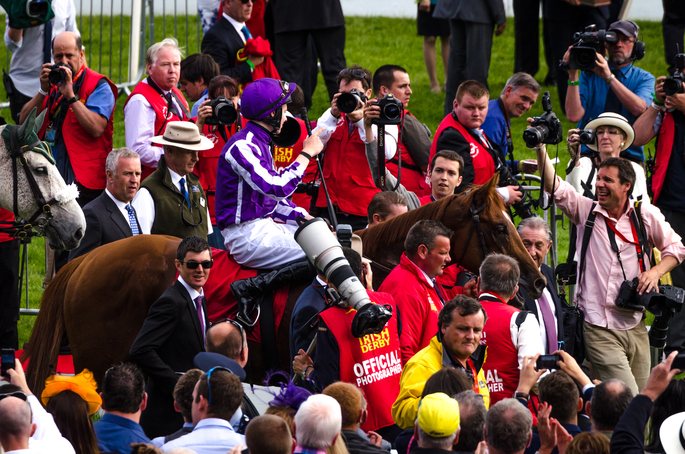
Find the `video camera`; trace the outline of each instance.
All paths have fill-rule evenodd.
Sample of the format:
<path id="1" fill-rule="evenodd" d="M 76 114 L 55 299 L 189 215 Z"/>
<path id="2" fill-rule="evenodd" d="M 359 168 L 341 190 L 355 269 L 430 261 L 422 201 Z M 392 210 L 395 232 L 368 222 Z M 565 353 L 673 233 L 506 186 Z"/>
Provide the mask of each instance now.
<path id="1" fill-rule="evenodd" d="M 655 315 L 649 334 L 650 345 L 655 348 L 664 348 L 666 341 L 669 322 L 676 312 L 680 311 L 685 301 L 685 290 L 681 288 L 669 285 L 659 285 L 658 292 L 654 291 L 640 295 L 637 293 L 638 279 L 636 278 L 630 280 L 626 280 L 622 283 L 617 297 L 615 303 L 617 307 L 624 309 L 642 312 L 646 309 Z"/>
<path id="2" fill-rule="evenodd" d="M 327 224 L 322 218 L 314 218 L 301 224 L 294 235 L 296 242 L 301 246 L 309 260 L 321 274 L 326 276 L 330 283 L 335 286 L 341 298 L 341 304 L 345 307 L 354 308 L 357 312 L 352 321 L 352 335 L 359 338 L 369 334 L 377 334 L 381 332 L 392 315 L 392 309 L 388 307 L 372 303 L 364 287 L 353 271 L 343 253 L 341 245 L 329 229 Z"/>
<path id="3" fill-rule="evenodd" d="M 595 24 L 587 26 L 583 32 L 575 32 L 573 38 L 573 44 L 570 50 L 568 66 L 561 69 L 579 69 L 585 71 L 591 71 L 596 65 L 596 53 L 604 54 L 604 47 L 605 43 L 615 43 L 618 39 L 616 32 L 604 30 L 598 30 Z"/>
<path id="4" fill-rule="evenodd" d="M 530 125 L 523 133 L 523 139 L 528 148 L 533 148 L 541 143 L 550 144 L 557 144 L 561 142 L 562 138 L 562 126 L 560 121 L 554 112 L 553 113 L 549 92 L 545 92 L 542 98 L 543 114 L 537 117 L 533 117 Z"/>
<path id="5" fill-rule="evenodd" d="M 205 120 L 205 123 L 209 125 L 229 125 L 234 123 L 238 117 L 237 109 L 232 101 L 223 96 L 219 96 L 210 101 L 209 105 L 212 109 L 212 115 Z"/>
<path id="6" fill-rule="evenodd" d="M 376 104 L 381 108 L 380 117 L 373 120 L 373 123 L 379 125 L 397 125 L 401 123 L 404 108 L 402 103 L 391 94 L 386 94 L 385 96 L 378 100 Z"/>
<path id="7" fill-rule="evenodd" d="M 58 85 L 64 83 L 66 80 L 66 72 L 62 69 L 69 66 L 61 62 L 50 66 L 50 71 L 48 77 L 50 85 Z"/>
<path id="8" fill-rule="evenodd" d="M 359 108 L 361 104 L 365 103 L 368 99 L 366 95 L 362 92 L 356 89 L 353 89 L 349 92 L 340 94 L 337 100 L 337 105 L 339 110 L 347 114 L 351 113 Z"/>
<path id="9" fill-rule="evenodd" d="M 673 74 L 669 77 L 666 78 L 663 84 L 663 89 L 666 95 L 671 96 L 675 94 L 684 92 L 683 85 L 685 81 L 685 74 L 683 74 L 685 67 L 685 53 L 677 53 L 674 58 L 674 67 Z"/>

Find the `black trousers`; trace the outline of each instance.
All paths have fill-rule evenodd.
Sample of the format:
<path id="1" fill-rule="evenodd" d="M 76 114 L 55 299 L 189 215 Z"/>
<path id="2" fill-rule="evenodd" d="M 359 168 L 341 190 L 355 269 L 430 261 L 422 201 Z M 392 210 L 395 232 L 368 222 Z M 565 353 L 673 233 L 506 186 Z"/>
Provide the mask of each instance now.
<path id="1" fill-rule="evenodd" d="M 525 72 L 533 76 L 539 71 L 539 16 L 541 0 L 514 0 L 513 2 L 515 33 L 515 59 L 514 72 Z"/>
<path id="2" fill-rule="evenodd" d="M 0 347 L 18 349 L 18 339 L 17 322 L 19 318 L 19 310 L 20 302 L 18 284 L 18 278 L 19 256 L 20 245 L 18 239 L 0 243 Z"/>
<path id="3" fill-rule="evenodd" d="M 322 73 L 330 99 L 338 90 L 336 79 L 340 71 L 346 67 L 346 61 L 344 53 L 345 41 L 345 26 L 330 28 L 277 33 L 275 39 L 275 57 L 277 67 L 282 79 L 295 82 L 303 88 L 306 104 L 311 106 L 311 99 L 315 86 L 311 77 L 311 71 L 312 65 L 316 65 L 316 57 L 319 61 Z M 309 51 L 311 45 L 310 38 L 313 43 L 316 53 Z"/>
<path id="4" fill-rule="evenodd" d="M 681 0 L 662 0 L 664 12 L 662 24 L 665 58 L 670 70 L 674 63 L 673 58 L 678 53 L 685 53 L 683 38 L 685 31 L 685 3 Z"/>
<path id="5" fill-rule="evenodd" d="M 678 350 L 681 351 L 685 348 L 685 311 L 682 310 L 674 316 L 670 323 L 666 346 L 666 351 Z M 671 226 L 681 237 L 685 237 L 685 212 L 672 211 L 664 208 L 660 208 L 667 221 Z M 674 286 L 685 288 L 685 265 L 682 263 L 671 271 L 671 276 Z"/>

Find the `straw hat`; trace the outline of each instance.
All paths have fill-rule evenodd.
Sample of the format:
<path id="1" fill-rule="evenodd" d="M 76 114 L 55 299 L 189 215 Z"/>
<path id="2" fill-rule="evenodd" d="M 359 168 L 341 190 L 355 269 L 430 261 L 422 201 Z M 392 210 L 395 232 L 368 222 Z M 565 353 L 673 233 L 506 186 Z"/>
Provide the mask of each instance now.
<path id="1" fill-rule="evenodd" d="M 172 121 L 167 124 L 165 132 L 162 136 L 156 136 L 149 139 L 152 143 L 171 146 L 193 151 L 200 151 L 212 149 L 214 145 L 211 140 L 201 135 L 198 128 L 194 123 L 185 121 Z"/>

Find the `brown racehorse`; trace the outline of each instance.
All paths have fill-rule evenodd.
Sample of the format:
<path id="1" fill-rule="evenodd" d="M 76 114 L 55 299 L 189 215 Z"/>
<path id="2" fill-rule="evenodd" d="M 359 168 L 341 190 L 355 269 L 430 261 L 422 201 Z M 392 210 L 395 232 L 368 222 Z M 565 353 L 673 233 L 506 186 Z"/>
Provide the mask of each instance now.
<path id="1" fill-rule="evenodd" d="M 152 302 L 172 283 L 175 277 L 174 258 L 179 238 L 154 235 L 139 235 L 102 246 L 70 262 L 57 274 L 44 293 L 41 307 L 26 352 L 31 361 L 29 369 L 30 386 L 36 393 L 40 392 L 51 365 L 55 364 L 62 334 L 67 334 L 77 370 L 88 367 L 98 380 L 111 364 L 124 360 Z M 375 227 L 359 232 L 364 241 L 364 255 L 388 270 L 398 263 L 408 229 L 419 219 L 437 219 L 456 232 L 452 240 L 452 258 L 469 269 L 476 271 L 486 252 L 494 251 L 505 253 L 517 259 L 522 269 L 522 285 L 532 294 L 539 294 L 544 285 L 544 279 L 526 251 L 504 209 L 493 182 L 461 195 L 453 196 L 415 210 Z M 205 288 L 210 318 L 216 319 L 228 315 L 235 315 L 237 308 L 225 282 L 252 276 L 256 271 L 232 267 L 227 277 L 225 269 L 218 264 L 212 268 L 209 280 L 223 283 L 209 282 Z M 301 289 L 292 291 L 286 306 L 275 311 L 277 345 L 264 345 L 264 349 L 276 349 L 279 344 L 282 352 L 287 352 L 288 323 L 294 302 Z M 282 370 L 290 369 L 287 354 L 279 356 Z M 250 361 L 259 360 L 259 351 L 252 348 Z M 227 254 L 216 253 L 215 261 L 228 260 Z"/>

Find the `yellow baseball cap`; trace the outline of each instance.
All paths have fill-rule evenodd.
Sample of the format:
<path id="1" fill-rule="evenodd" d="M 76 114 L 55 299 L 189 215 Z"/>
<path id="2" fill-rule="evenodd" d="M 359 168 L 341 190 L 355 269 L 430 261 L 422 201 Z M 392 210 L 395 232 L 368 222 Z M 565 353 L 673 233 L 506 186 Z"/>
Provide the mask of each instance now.
<path id="1" fill-rule="evenodd" d="M 460 419 L 459 406 L 457 401 L 446 394 L 441 392 L 430 394 L 421 399 L 419 404 L 417 421 L 420 428 L 424 433 L 432 437 L 439 438 L 450 436 L 456 432 L 459 428 Z"/>

